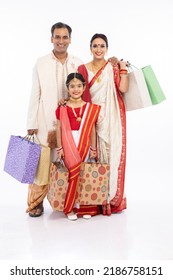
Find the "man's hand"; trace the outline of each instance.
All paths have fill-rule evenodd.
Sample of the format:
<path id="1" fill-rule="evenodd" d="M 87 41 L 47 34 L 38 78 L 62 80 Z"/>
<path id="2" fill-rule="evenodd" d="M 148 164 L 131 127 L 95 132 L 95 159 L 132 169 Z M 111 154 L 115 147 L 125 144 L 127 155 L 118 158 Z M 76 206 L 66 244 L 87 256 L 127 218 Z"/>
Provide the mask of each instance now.
<path id="1" fill-rule="evenodd" d="M 38 134 L 36 133 L 38 133 L 38 129 L 30 129 L 28 130 L 27 131 L 28 135 Z"/>

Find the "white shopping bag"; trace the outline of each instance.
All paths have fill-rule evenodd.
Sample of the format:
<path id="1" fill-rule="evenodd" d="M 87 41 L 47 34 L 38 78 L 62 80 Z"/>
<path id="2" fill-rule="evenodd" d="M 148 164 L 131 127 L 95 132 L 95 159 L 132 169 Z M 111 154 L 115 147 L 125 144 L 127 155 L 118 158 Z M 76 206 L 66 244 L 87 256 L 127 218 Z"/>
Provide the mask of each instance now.
<path id="1" fill-rule="evenodd" d="M 129 73 L 129 87 L 127 92 L 123 94 L 122 95 L 125 105 L 127 111 L 134 110 L 147 107 L 150 106 L 152 106 L 152 104 L 150 96 L 148 89 L 143 73 L 142 69 L 138 69 Z"/>

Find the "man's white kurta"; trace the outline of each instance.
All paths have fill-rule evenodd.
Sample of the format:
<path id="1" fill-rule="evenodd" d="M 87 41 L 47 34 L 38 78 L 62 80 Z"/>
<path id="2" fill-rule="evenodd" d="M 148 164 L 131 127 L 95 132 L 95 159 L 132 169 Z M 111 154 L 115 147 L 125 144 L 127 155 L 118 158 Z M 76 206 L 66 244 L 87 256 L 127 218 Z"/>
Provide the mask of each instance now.
<path id="1" fill-rule="evenodd" d="M 43 145 L 47 145 L 47 139 L 48 131 L 53 129 L 56 121 L 55 111 L 58 105 L 58 101 L 62 98 L 67 98 L 67 92 L 65 83 L 68 73 L 76 72 L 78 67 L 83 62 L 78 58 L 69 54 L 64 64 L 57 60 L 53 53 L 47 55 L 38 59 L 34 68 L 33 75 L 33 83 L 31 95 L 29 105 L 27 121 L 27 129 L 38 129 L 38 133 L 37 135 L 39 140 Z"/>

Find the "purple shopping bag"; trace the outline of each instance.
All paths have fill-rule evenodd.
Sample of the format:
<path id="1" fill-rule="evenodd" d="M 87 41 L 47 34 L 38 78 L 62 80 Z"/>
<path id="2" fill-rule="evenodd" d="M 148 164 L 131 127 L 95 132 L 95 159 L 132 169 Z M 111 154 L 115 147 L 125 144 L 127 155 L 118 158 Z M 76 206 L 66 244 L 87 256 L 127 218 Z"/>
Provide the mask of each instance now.
<path id="1" fill-rule="evenodd" d="M 29 183 L 29 184 L 33 183 L 36 172 L 39 159 L 41 151 L 41 146 L 38 144 L 33 142 L 30 138 L 18 136 L 11 135 L 9 142 L 5 160 L 4 169 L 4 171 L 20 182 L 23 183 Z"/>

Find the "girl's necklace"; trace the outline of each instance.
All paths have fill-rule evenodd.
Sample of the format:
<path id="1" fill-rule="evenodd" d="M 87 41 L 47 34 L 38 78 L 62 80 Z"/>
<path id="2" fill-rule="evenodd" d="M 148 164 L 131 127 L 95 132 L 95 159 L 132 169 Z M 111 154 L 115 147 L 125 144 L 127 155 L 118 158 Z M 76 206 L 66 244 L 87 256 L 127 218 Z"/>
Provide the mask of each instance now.
<path id="1" fill-rule="evenodd" d="M 73 113 L 76 118 L 77 123 L 78 122 L 81 122 L 82 118 L 82 101 L 80 104 L 80 109 L 79 116 L 77 116 L 77 115 L 73 107 L 74 106 L 71 106 Z M 71 105 L 72 105 L 72 104 L 71 103 Z"/>

